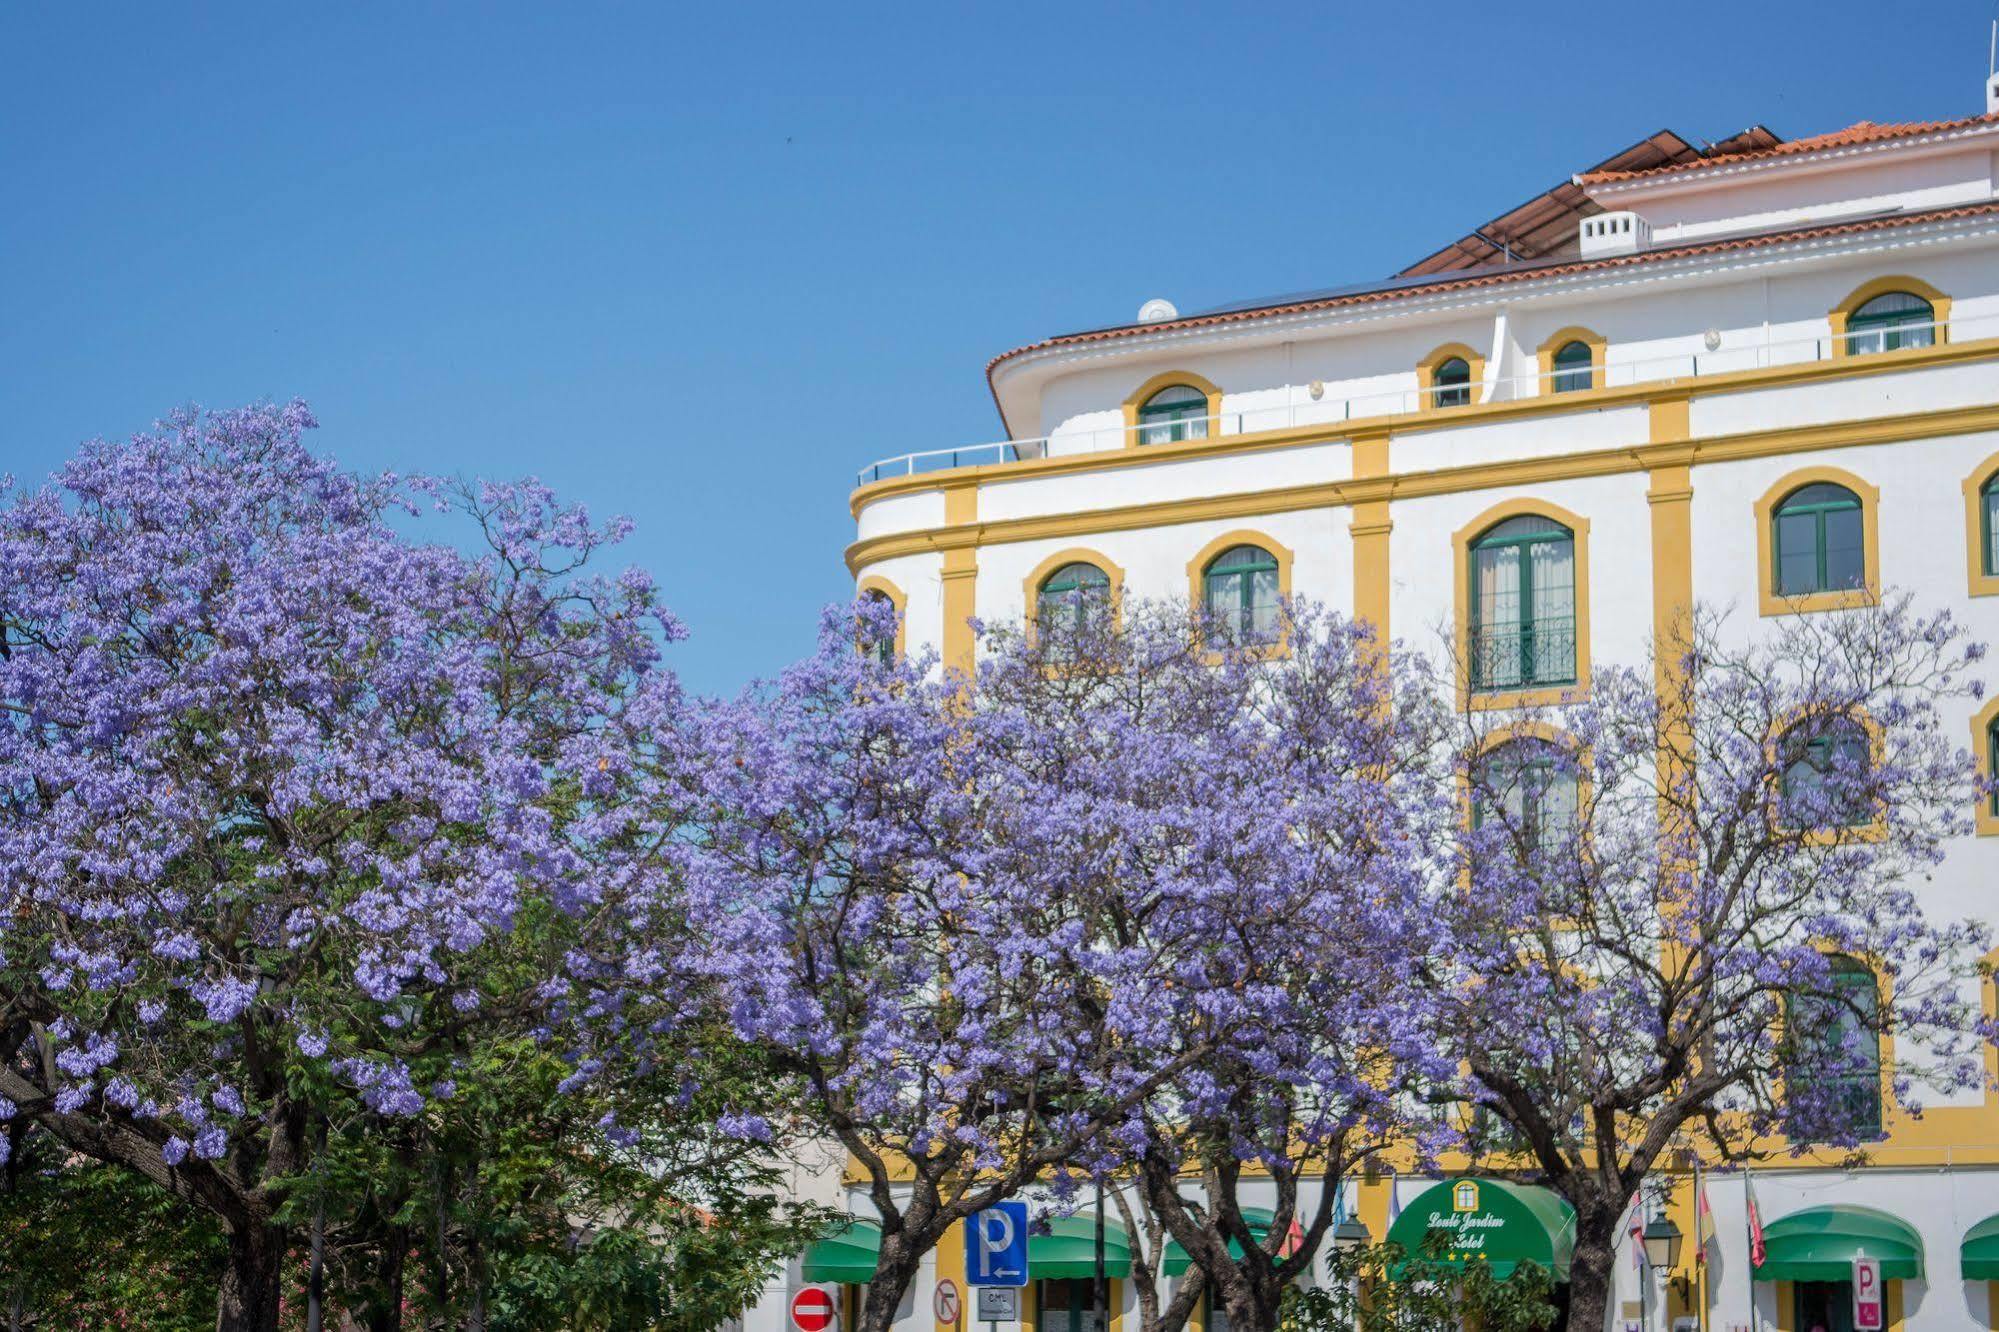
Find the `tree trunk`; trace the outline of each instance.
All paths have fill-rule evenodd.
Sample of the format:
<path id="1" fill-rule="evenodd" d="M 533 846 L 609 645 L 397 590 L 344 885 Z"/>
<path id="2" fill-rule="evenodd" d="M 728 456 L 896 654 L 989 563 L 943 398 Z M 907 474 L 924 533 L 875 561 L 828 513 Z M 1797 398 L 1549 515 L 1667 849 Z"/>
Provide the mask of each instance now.
<path id="1" fill-rule="evenodd" d="M 1238 1269 L 1220 1282 L 1222 1298 L 1228 1315 L 1230 1332 L 1277 1332 L 1283 1286 L 1273 1281 L 1258 1282 L 1249 1278 Z"/>
<path id="2" fill-rule="evenodd" d="M 884 1234 L 874 1277 L 865 1288 L 863 1306 L 855 1332 L 890 1332 L 897 1311 L 914 1278 L 923 1254 L 931 1246 L 916 1244 L 905 1230 L 895 1234 Z"/>
<path id="3" fill-rule="evenodd" d="M 374 1297 L 377 1302 L 370 1310 L 367 1321 L 368 1332 L 401 1332 L 404 1301 L 404 1280 L 407 1256 L 410 1246 L 409 1232 L 404 1226 L 390 1226 L 382 1241 L 380 1254 L 377 1261 Z"/>
<path id="4" fill-rule="evenodd" d="M 1599 1236 L 1586 1236 L 1579 1233 L 1571 1262 L 1566 1332 L 1603 1332 L 1607 1327 L 1615 1257 L 1614 1249 L 1609 1241 Z"/>
<path id="5" fill-rule="evenodd" d="M 306 1297 L 305 1332 L 324 1332 L 324 1267 L 325 1207 L 323 1199 L 316 1205 L 311 1230 Z"/>
<path id="6" fill-rule="evenodd" d="M 228 1239 L 228 1262 L 219 1288 L 217 1332 L 278 1332 L 281 1266 L 286 1246 L 282 1228 L 247 1220 L 231 1230 Z"/>

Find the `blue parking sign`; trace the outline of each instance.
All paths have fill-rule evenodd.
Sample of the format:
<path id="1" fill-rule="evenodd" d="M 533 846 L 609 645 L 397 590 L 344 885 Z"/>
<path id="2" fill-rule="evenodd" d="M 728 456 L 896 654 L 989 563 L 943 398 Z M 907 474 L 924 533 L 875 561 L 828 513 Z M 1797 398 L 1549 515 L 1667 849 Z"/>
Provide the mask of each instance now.
<path id="1" fill-rule="evenodd" d="M 967 1282 L 972 1285 L 1021 1287 L 1027 1284 L 1028 1219 L 1026 1202 L 1006 1201 L 974 1214 L 965 1224 Z"/>

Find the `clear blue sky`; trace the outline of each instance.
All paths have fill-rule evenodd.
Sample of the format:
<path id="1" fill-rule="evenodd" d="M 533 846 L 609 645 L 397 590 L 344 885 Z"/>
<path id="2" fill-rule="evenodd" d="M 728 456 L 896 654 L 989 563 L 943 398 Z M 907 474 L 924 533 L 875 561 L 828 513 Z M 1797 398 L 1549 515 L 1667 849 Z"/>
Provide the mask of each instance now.
<path id="1" fill-rule="evenodd" d="M 305 396 L 323 420 L 317 443 L 354 465 L 484 475 L 537 474 L 600 513 L 628 512 L 640 525 L 628 555 L 656 572 L 696 635 L 675 657 L 696 688 L 725 691 L 806 649 L 818 605 L 846 594 L 847 496 L 856 466 L 882 455 L 998 437 L 981 369 L 990 355 L 1054 332 L 1129 320 L 1144 297 L 1166 294 L 1184 309 L 1380 276 L 1656 128 L 1715 139 L 1758 120 L 1789 137 L 1872 120 L 1946 117 L 1979 111 L 1993 0 L 1519 6 L 1391 4 L 1097 6 L 1068 4 L 717 6 L 44 6 L 0 17 L 0 468 L 38 478 L 84 437 L 129 434 L 175 405 Z"/>

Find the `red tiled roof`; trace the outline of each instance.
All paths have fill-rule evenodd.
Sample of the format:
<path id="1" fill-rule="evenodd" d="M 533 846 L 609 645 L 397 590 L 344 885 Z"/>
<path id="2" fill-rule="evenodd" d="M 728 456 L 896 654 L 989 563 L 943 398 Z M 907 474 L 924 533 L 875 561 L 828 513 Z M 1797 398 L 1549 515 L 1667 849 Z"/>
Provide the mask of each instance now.
<path id="1" fill-rule="evenodd" d="M 1891 229 L 1923 223 L 1999 214 L 1999 200 L 1985 202 L 1668 246 L 1631 254 L 1443 275 L 1433 282 L 1399 282 L 1394 286 L 1245 309 L 1224 311 L 1147 324 L 1118 326 L 1049 338 L 1002 353 L 987 362 L 988 381 L 1001 363 L 1030 352 L 1062 346 L 1102 342 L 1151 333 L 1243 323 L 1278 314 L 1307 313 L 1330 309 L 1373 304 L 1414 296 L 1507 285 L 1548 277 L 1607 270 L 1715 253 L 1746 250 L 1782 243 Z"/>
<path id="2" fill-rule="evenodd" d="M 1985 123 L 1999 123 L 1999 113 L 1989 113 L 1950 120 L 1885 124 L 1862 121 L 1840 130 L 1740 152 L 1724 152 L 1685 161 L 1671 162 L 1639 170 L 1596 170 L 1579 175 L 1576 180 L 1583 185 L 1621 182 L 1636 179 L 1648 179 L 1744 162 L 1764 160 L 1969 127 Z"/>

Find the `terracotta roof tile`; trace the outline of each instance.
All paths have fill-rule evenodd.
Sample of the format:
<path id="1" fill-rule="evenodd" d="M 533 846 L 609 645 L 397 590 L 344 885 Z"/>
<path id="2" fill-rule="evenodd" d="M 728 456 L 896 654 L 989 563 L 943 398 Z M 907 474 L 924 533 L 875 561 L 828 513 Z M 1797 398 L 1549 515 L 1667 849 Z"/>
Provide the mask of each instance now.
<path id="1" fill-rule="evenodd" d="M 1884 124 L 1862 121 L 1838 131 L 1791 140 L 1768 147 L 1739 152 L 1718 153 L 1685 161 L 1668 163 L 1640 170 L 1602 170 L 1583 173 L 1575 179 L 1584 185 L 1656 178 L 1725 165 L 1776 158 L 1970 127 L 1985 123 L 1999 123 L 1999 114 L 1988 113 L 1949 120 Z"/>
<path id="2" fill-rule="evenodd" d="M 987 363 L 988 381 L 1001 363 L 1034 351 L 1064 346 L 1103 342 L 1157 332 L 1240 324 L 1279 314 L 1293 314 L 1374 304 L 1414 296 L 1501 286 L 1549 277 L 1622 268 L 1708 254 L 1748 250 L 1781 243 L 1884 230 L 1930 222 L 1999 214 L 1999 199 L 1991 202 L 1949 207 L 1661 247 L 1632 254 L 1440 275 L 1434 282 L 1398 282 L 1395 286 L 1244 309 L 1230 310 L 1141 325 L 1125 325 L 1052 337 L 999 354 Z"/>

